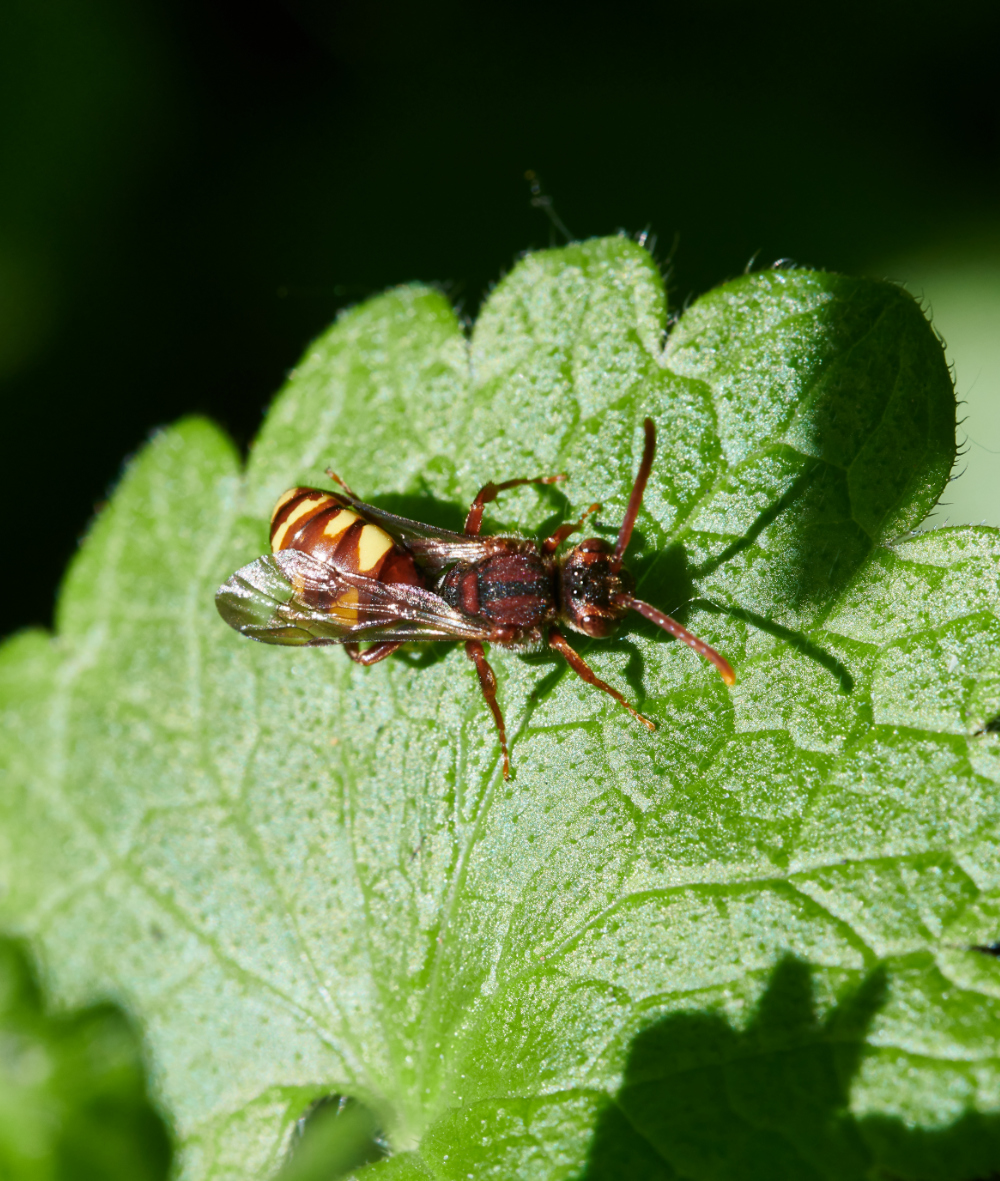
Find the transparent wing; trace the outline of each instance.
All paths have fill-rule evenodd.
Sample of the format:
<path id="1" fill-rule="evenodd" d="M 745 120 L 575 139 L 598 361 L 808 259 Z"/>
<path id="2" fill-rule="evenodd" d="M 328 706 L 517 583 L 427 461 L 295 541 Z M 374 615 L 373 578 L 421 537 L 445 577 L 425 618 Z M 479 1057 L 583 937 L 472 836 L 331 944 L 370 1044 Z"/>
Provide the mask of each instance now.
<path id="1" fill-rule="evenodd" d="M 366 519 L 382 528 L 414 555 L 420 565 L 436 574 L 458 562 L 472 562 L 481 557 L 484 539 L 450 531 L 398 516 L 361 501 L 342 490 L 335 495 L 346 501 Z"/>
<path id="2" fill-rule="evenodd" d="M 407 541 L 406 548 L 413 554 L 419 565 L 433 573 L 440 573 L 456 563 L 473 563 L 483 558 L 485 545 L 492 538 L 470 537 L 456 534 L 457 540 L 451 541 L 435 538 L 417 538 Z"/>
<path id="3" fill-rule="evenodd" d="M 383 583 L 338 569 L 298 550 L 285 550 L 264 556 L 238 570 L 216 593 L 216 606 L 223 619 L 242 634 L 262 642 L 294 646 L 312 646 L 359 641 L 405 640 L 426 641 L 443 639 L 486 638 L 482 627 L 452 608 L 433 592 L 417 587 Z"/>

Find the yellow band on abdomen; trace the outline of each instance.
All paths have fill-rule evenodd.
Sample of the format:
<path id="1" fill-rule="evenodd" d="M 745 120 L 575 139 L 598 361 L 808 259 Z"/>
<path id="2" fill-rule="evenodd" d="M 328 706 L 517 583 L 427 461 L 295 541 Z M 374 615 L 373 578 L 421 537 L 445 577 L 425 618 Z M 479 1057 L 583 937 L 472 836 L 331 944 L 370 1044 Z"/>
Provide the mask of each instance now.
<path id="1" fill-rule="evenodd" d="M 323 530 L 323 536 L 328 539 L 335 539 L 340 536 L 359 518 L 357 514 L 347 509 L 342 509 L 327 522 Z"/>
<path id="2" fill-rule="evenodd" d="M 316 507 L 326 501 L 333 501 L 330 497 L 321 494 L 308 497 L 295 507 L 286 519 L 279 526 L 271 540 L 272 552 L 276 552 L 281 549 L 284 541 L 292 527 L 305 516 L 314 513 Z"/>

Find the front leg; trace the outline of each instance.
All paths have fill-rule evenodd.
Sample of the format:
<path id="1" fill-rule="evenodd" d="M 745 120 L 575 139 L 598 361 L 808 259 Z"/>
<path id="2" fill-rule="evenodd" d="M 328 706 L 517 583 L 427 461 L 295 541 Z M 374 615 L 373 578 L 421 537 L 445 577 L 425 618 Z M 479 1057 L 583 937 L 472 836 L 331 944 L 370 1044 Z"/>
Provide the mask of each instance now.
<path id="1" fill-rule="evenodd" d="M 496 698 L 496 682 L 495 675 L 485 656 L 482 644 L 477 640 L 466 640 L 466 654 L 476 665 L 482 692 L 493 715 L 499 737 L 503 761 L 503 775 L 505 779 L 510 779 L 510 768 L 504 720 Z"/>
<path id="2" fill-rule="evenodd" d="M 542 544 L 542 551 L 547 554 L 554 553 L 565 539 L 574 533 L 581 531 L 584 524 L 589 516 L 600 510 L 600 504 L 596 503 L 590 506 L 578 521 L 563 524 L 548 538 Z"/>
<path id="3" fill-rule="evenodd" d="M 559 630 L 553 626 L 549 633 L 549 644 L 565 658 L 575 673 L 587 683 L 607 693 L 626 709 L 641 723 L 651 731 L 655 731 L 656 727 L 654 723 L 639 713 L 622 694 L 599 678 L 576 651 L 572 648 Z"/>
<path id="4" fill-rule="evenodd" d="M 351 660 L 364 666 L 369 666 L 386 658 L 402 646 L 403 641 L 383 641 L 374 645 L 362 653 L 357 642 L 343 644 L 344 649 Z"/>

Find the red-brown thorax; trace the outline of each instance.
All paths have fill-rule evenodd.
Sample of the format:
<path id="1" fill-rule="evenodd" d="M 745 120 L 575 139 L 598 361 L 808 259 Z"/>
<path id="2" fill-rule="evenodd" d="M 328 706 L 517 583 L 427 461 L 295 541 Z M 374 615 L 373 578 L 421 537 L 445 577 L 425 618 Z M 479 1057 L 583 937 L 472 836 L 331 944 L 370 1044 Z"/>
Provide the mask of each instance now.
<path id="1" fill-rule="evenodd" d="M 628 610 L 627 600 L 633 588 L 633 580 L 625 570 L 615 569 L 612 548 L 599 537 L 586 540 L 558 559 L 540 552 L 536 543 L 522 538 L 492 537 L 482 539 L 486 554 L 476 562 L 458 564 L 444 575 L 436 590 L 448 604 L 467 615 L 484 620 L 490 625 L 492 642 L 511 645 L 532 644 L 545 640 L 545 627 L 561 619 L 573 629 L 591 637 L 606 637 L 612 634 Z"/>
<path id="2" fill-rule="evenodd" d="M 544 628 L 557 619 L 556 584 L 556 560 L 541 553 L 536 543 L 524 538 L 490 537 L 483 539 L 484 557 L 472 563 L 460 563 L 443 576 L 436 590 L 449 605 L 467 615 L 484 620 L 491 627 L 491 642 L 503 644 L 533 644 L 544 639 Z"/>

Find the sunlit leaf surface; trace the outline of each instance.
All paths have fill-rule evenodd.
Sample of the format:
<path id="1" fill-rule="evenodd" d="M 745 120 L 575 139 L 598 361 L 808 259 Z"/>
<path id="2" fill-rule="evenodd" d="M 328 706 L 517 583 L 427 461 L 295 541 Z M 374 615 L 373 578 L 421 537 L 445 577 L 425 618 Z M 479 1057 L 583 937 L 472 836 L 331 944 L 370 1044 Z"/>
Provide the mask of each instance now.
<path id="1" fill-rule="evenodd" d="M 110 994 L 141 1015 L 190 1181 L 267 1177 L 283 1166 L 294 1122 L 323 1095 L 354 1095 L 393 1153 L 368 1167 L 372 1180 L 645 1177 L 695 1181 L 897 1177 L 966 1181 L 1000 1168 L 1000 963 L 986 951 L 1000 936 L 1000 651 L 999 534 L 988 528 L 911 533 L 939 497 L 952 464 L 955 404 L 940 346 L 913 300 L 892 286 L 802 270 L 744 276 L 696 302 L 667 337 L 663 287 L 650 257 L 626 239 L 607 239 L 528 257 L 495 289 L 468 341 L 444 297 L 424 287 L 401 288 L 351 311 L 311 348 L 272 408 L 243 475 L 231 445 L 211 424 L 189 420 L 157 436 L 133 464 L 69 571 L 55 639 L 33 632 L 9 641 L 2 661 L 4 921 L 35 939 L 59 996 L 71 1004 Z M 369 501 L 450 528 L 485 480 L 567 471 L 568 484 L 510 492 L 490 508 L 486 527 L 540 534 L 596 499 L 602 535 L 614 536 L 638 462 L 646 414 L 658 422 L 660 449 L 628 560 L 645 598 L 679 617 L 729 658 L 740 678 L 731 691 L 705 662 L 637 617 L 611 642 L 579 643 L 596 670 L 658 722 L 654 736 L 550 656 L 493 652 L 516 778 L 503 782 L 495 733 L 462 648 L 438 644 L 362 670 L 335 649 L 285 650 L 247 642 L 218 619 L 212 594 L 233 570 L 265 551 L 271 504 L 289 485 L 322 483 L 329 464 Z"/>

